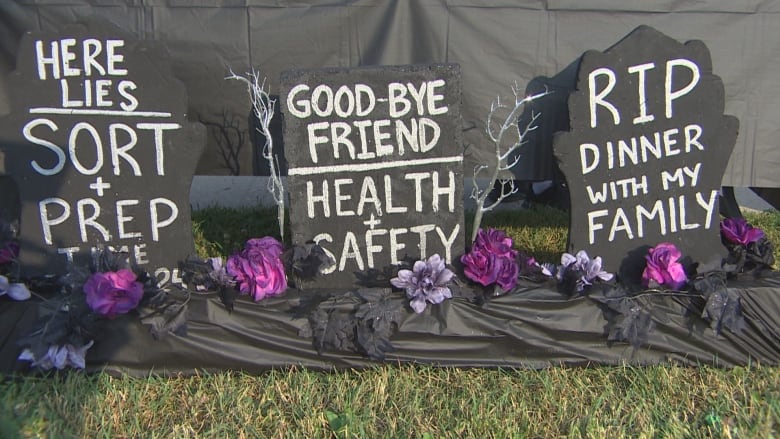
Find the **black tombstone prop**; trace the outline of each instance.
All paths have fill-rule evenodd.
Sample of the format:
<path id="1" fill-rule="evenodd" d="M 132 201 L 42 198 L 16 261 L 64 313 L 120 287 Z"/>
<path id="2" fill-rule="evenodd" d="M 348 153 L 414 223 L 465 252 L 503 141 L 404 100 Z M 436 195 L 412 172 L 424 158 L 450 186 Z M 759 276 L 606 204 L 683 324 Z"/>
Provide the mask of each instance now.
<path id="1" fill-rule="evenodd" d="M 4 172 L 17 183 L 21 205 L 20 232 L 20 261 L 23 277 L 64 273 L 69 259 L 87 265 L 94 248 L 105 247 L 129 253 L 130 260 L 157 276 L 161 283 L 178 280 L 177 263 L 193 251 L 189 194 L 193 172 L 205 144 L 205 131 L 200 124 L 192 124 L 186 119 L 187 97 L 183 85 L 174 78 L 161 50 L 130 38 L 107 23 L 92 22 L 71 25 L 54 34 L 28 33 L 21 40 L 16 71 L 9 76 L 12 112 L 0 122 L 0 145 Z"/>
<path id="2" fill-rule="evenodd" d="M 692 41 L 682 44 L 648 26 L 640 26 L 616 45 L 604 52 L 590 51 L 583 54 L 577 78 L 577 89 L 569 98 L 570 131 L 559 134 L 554 141 L 554 152 L 569 184 L 572 199 L 568 251 L 586 250 L 591 257 L 602 256 L 605 269 L 622 274 L 623 282 L 638 282 L 647 249 L 661 242 L 671 242 L 678 247 L 689 262 L 699 262 L 699 270 L 718 268 L 725 251 L 719 236 L 718 199 L 723 173 L 737 138 L 738 119 L 724 115 L 724 87 L 719 77 L 713 75 L 709 51 L 701 41 Z"/>
<path id="3" fill-rule="evenodd" d="M 464 246 L 462 149 L 460 119 L 460 71 L 458 65 L 432 65 L 428 66 L 397 66 L 376 68 L 330 69 L 285 72 L 282 76 L 282 103 L 285 125 L 285 151 L 289 165 L 288 183 L 293 241 L 299 243 L 314 239 L 334 257 L 336 264 L 319 278 L 316 286 L 326 288 L 346 288 L 373 282 L 379 276 L 390 272 L 406 258 L 419 259 L 438 253 L 448 262 L 462 254 Z"/>

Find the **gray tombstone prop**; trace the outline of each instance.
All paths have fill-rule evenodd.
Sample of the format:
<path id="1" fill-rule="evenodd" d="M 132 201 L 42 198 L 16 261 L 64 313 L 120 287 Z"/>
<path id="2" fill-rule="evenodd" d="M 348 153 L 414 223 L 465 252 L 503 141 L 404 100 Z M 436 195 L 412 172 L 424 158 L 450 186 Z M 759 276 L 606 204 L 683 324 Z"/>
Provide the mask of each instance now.
<path id="1" fill-rule="evenodd" d="M 394 275 L 396 266 L 406 258 L 421 259 L 437 253 L 448 262 L 460 256 L 464 250 L 462 148 L 460 118 L 461 81 L 459 65 L 428 65 L 368 68 L 291 71 L 283 73 L 281 95 L 285 126 L 285 152 L 288 162 L 288 184 L 293 242 L 317 241 L 335 260 L 337 264 L 318 278 L 317 286 L 327 288 L 348 288 L 368 283 L 377 276 Z"/>
<path id="2" fill-rule="evenodd" d="M 554 152 L 567 179 L 571 196 L 571 212 L 568 251 L 586 250 L 591 257 L 601 256 L 606 270 L 620 273 L 624 282 L 638 282 L 647 249 L 661 242 L 671 242 L 679 248 L 687 262 L 697 262 L 699 271 L 719 268 L 725 250 L 720 241 L 718 197 L 723 174 L 736 140 L 739 120 L 724 114 L 724 89 L 721 79 L 713 74 L 709 50 L 701 41 L 692 41 L 682 44 L 650 27 L 640 26 L 606 52 L 590 51 L 583 54 L 577 78 L 577 89 L 569 98 L 571 131 L 561 133 L 554 139 Z"/>
<path id="3" fill-rule="evenodd" d="M 92 22 L 67 26 L 57 33 L 27 33 L 21 41 L 16 69 L 9 77 L 12 111 L 0 121 L 0 147 L 2 170 L 16 182 L 21 204 L 19 241 L 22 276 L 34 276 L 64 273 L 69 259 L 87 265 L 94 248 L 105 247 L 128 252 L 131 261 L 157 276 L 161 283 L 178 280 L 177 263 L 193 252 L 189 191 L 194 170 L 205 144 L 205 131 L 200 124 L 192 124 L 186 119 L 187 97 L 183 85 L 174 78 L 161 50 L 133 39 L 106 23 Z"/>

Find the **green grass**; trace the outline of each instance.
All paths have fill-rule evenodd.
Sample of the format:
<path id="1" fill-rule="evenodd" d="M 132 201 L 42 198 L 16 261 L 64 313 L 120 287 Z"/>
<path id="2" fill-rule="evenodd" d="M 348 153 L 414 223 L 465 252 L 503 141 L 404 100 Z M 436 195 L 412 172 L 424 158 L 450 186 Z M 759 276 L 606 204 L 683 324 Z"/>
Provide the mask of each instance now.
<path id="1" fill-rule="evenodd" d="M 32 378 L 4 383 L 1 421 L 7 435 L 18 431 L 22 437 L 282 437 L 477 437 L 768 437 L 778 434 L 780 415 L 780 379 L 776 368 L 751 367 L 728 370 L 671 367 L 553 368 L 541 371 L 434 368 L 429 366 L 387 365 L 368 370 L 321 373 L 298 369 L 272 371 L 256 376 L 228 373 L 181 378 L 114 378 L 104 374 L 89 376 L 73 373 L 47 378 Z"/>
<path id="2" fill-rule="evenodd" d="M 413 365 L 383 364 L 366 370 L 325 373 L 293 368 L 254 375 L 231 372 L 175 378 L 136 378 L 68 372 L 44 377 L 9 378 L 0 384 L 0 437 L 186 438 L 191 437 L 216 438 L 268 437 L 272 438 L 337 437 L 496 438 L 517 437 L 682 437 L 766 438 L 780 436 L 780 368 L 755 365 L 731 369 L 685 368 L 679 366 L 566 368 L 556 367 L 543 370 L 511 369 L 460 369 Z M 211 209 L 194 214 L 196 241 L 202 255 L 229 254 L 249 237 L 275 233 L 276 216 L 272 210 L 256 209 L 237 210 Z M 550 208 L 521 212 L 498 212 L 486 218 L 483 225 L 505 228 L 519 247 L 545 261 L 556 262 L 566 242 L 566 215 Z M 780 216 L 776 213 L 750 214 L 749 220 L 766 231 L 774 243 L 780 242 Z"/>

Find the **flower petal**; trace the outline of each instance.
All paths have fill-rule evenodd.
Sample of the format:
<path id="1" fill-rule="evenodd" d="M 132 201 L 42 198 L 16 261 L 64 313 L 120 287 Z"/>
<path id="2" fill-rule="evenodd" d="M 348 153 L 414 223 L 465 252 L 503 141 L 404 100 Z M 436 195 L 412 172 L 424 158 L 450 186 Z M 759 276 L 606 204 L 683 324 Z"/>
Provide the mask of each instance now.
<path id="1" fill-rule="evenodd" d="M 420 297 L 416 297 L 410 301 L 410 305 L 413 310 L 418 314 L 424 312 L 424 311 L 426 307 L 426 302 L 424 298 Z"/>
<path id="2" fill-rule="evenodd" d="M 7 291 L 8 296 L 13 299 L 18 301 L 22 301 L 30 299 L 31 293 L 24 283 L 15 283 L 10 285 Z"/>

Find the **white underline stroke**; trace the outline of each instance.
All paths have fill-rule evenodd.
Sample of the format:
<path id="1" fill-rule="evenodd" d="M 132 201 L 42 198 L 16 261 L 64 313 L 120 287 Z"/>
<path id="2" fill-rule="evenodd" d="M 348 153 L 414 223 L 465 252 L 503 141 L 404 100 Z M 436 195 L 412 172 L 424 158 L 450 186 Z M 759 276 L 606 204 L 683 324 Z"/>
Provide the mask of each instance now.
<path id="1" fill-rule="evenodd" d="M 363 172 L 382 169 L 386 169 L 434 164 L 454 163 L 463 162 L 463 156 L 453 156 L 451 157 L 440 157 L 420 159 L 402 160 L 389 162 L 348 164 L 340 165 L 329 165 L 310 167 L 301 167 L 288 169 L 288 175 L 314 175 L 331 173 L 350 172 Z"/>
<path id="2" fill-rule="evenodd" d="M 42 107 L 38 108 L 29 108 L 29 114 L 51 114 L 74 115 L 99 115 L 122 116 L 151 117 L 171 117 L 173 113 L 165 112 L 141 111 L 102 110 L 92 109 L 79 109 L 63 108 Z"/>

